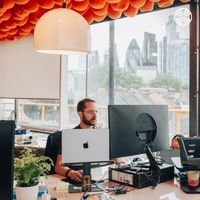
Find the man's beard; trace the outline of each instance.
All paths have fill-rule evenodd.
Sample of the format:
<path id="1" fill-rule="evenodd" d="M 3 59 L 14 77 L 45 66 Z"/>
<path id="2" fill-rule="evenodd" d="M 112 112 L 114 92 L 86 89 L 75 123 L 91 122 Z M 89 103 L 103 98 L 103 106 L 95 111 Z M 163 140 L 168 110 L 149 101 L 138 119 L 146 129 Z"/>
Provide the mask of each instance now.
<path id="1" fill-rule="evenodd" d="M 90 122 L 89 119 L 88 121 L 84 115 L 83 117 L 83 123 L 89 126 L 95 126 L 95 124 L 91 122 L 92 120 L 96 120 L 96 118 L 92 118 Z"/>

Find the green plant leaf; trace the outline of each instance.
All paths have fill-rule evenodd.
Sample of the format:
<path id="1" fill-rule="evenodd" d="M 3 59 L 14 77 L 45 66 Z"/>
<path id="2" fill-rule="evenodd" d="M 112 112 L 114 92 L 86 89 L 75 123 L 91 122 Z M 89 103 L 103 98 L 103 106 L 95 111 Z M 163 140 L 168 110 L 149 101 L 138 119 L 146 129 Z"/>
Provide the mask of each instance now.
<path id="1" fill-rule="evenodd" d="M 34 153 L 32 149 L 28 148 L 26 148 L 22 151 L 22 155 L 18 158 L 15 158 L 14 161 L 14 178 L 17 182 L 17 186 L 21 187 L 25 187 L 37 185 L 39 182 L 40 175 L 41 176 L 47 176 L 51 168 L 52 165 L 53 167 L 53 162 L 49 157 L 43 156 L 38 156 Z"/>

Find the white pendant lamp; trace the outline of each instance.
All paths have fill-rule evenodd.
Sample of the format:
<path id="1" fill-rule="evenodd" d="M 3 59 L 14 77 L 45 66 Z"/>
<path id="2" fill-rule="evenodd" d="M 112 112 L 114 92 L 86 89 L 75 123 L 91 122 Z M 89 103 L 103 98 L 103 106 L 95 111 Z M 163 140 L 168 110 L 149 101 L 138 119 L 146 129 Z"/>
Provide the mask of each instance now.
<path id="1" fill-rule="evenodd" d="M 34 34 L 34 49 L 39 52 L 43 53 L 54 54 L 75 54 L 90 53 L 90 28 L 88 22 L 78 13 L 72 10 L 64 8 L 66 7 L 65 1 L 63 4 L 63 8 L 54 9 L 44 14 L 38 21 L 35 27 Z"/>

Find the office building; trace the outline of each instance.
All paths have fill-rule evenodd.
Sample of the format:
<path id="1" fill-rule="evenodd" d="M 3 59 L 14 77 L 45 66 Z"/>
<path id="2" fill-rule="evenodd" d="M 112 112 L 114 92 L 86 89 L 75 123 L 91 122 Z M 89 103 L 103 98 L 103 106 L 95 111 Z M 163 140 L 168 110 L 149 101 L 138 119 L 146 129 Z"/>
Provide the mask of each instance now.
<path id="1" fill-rule="evenodd" d="M 143 60 L 143 64 L 146 65 L 157 66 L 157 48 L 156 35 L 151 33 L 145 32 L 144 33 L 144 37 L 142 53 Z"/>
<path id="2" fill-rule="evenodd" d="M 136 39 L 133 38 L 130 42 L 126 51 L 126 58 L 125 62 L 124 67 L 127 71 L 132 73 L 136 73 L 136 70 L 141 67 L 143 66 L 143 62 L 141 52 L 138 44 L 137 43 Z"/>

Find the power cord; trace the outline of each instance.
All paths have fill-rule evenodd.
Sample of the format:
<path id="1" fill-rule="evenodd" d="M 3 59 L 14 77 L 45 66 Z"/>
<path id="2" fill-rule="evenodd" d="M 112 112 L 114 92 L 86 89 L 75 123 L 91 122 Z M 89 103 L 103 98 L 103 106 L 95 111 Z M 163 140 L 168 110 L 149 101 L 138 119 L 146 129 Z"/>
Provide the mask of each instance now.
<path id="1" fill-rule="evenodd" d="M 8 120 L 16 120 L 17 116 L 17 114 L 15 110 L 13 110 L 8 118 Z"/>
<path id="2" fill-rule="evenodd" d="M 108 174 L 111 169 L 109 166 L 108 170 L 106 170 L 100 179 L 95 182 L 98 183 L 102 182 L 103 179 L 104 181 L 104 177 Z"/>
<path id="3" fill-rule="evenodd" d="M 106 191 L 107 192 L 115 194 L 126 194 L 128 190 L 127 190 L 125 185 L 119 185 L 117 186 L 116 186 L 112 188 L 107 188 Z"/>
<path id="4" fill-rule="evenodd" d="M 146 179 L 150 181 L 152 185 L 152 189 L 155 189 L 158 184 L 160 181 L 160 175 L 161 175 L 160 171 L 156 172 L 156 175 L 155 172 L 152 170 L 148 171 L 150 172 L 143 171 L 142 167 L 141 169 L 141 173 L 142 172 Z"/>

